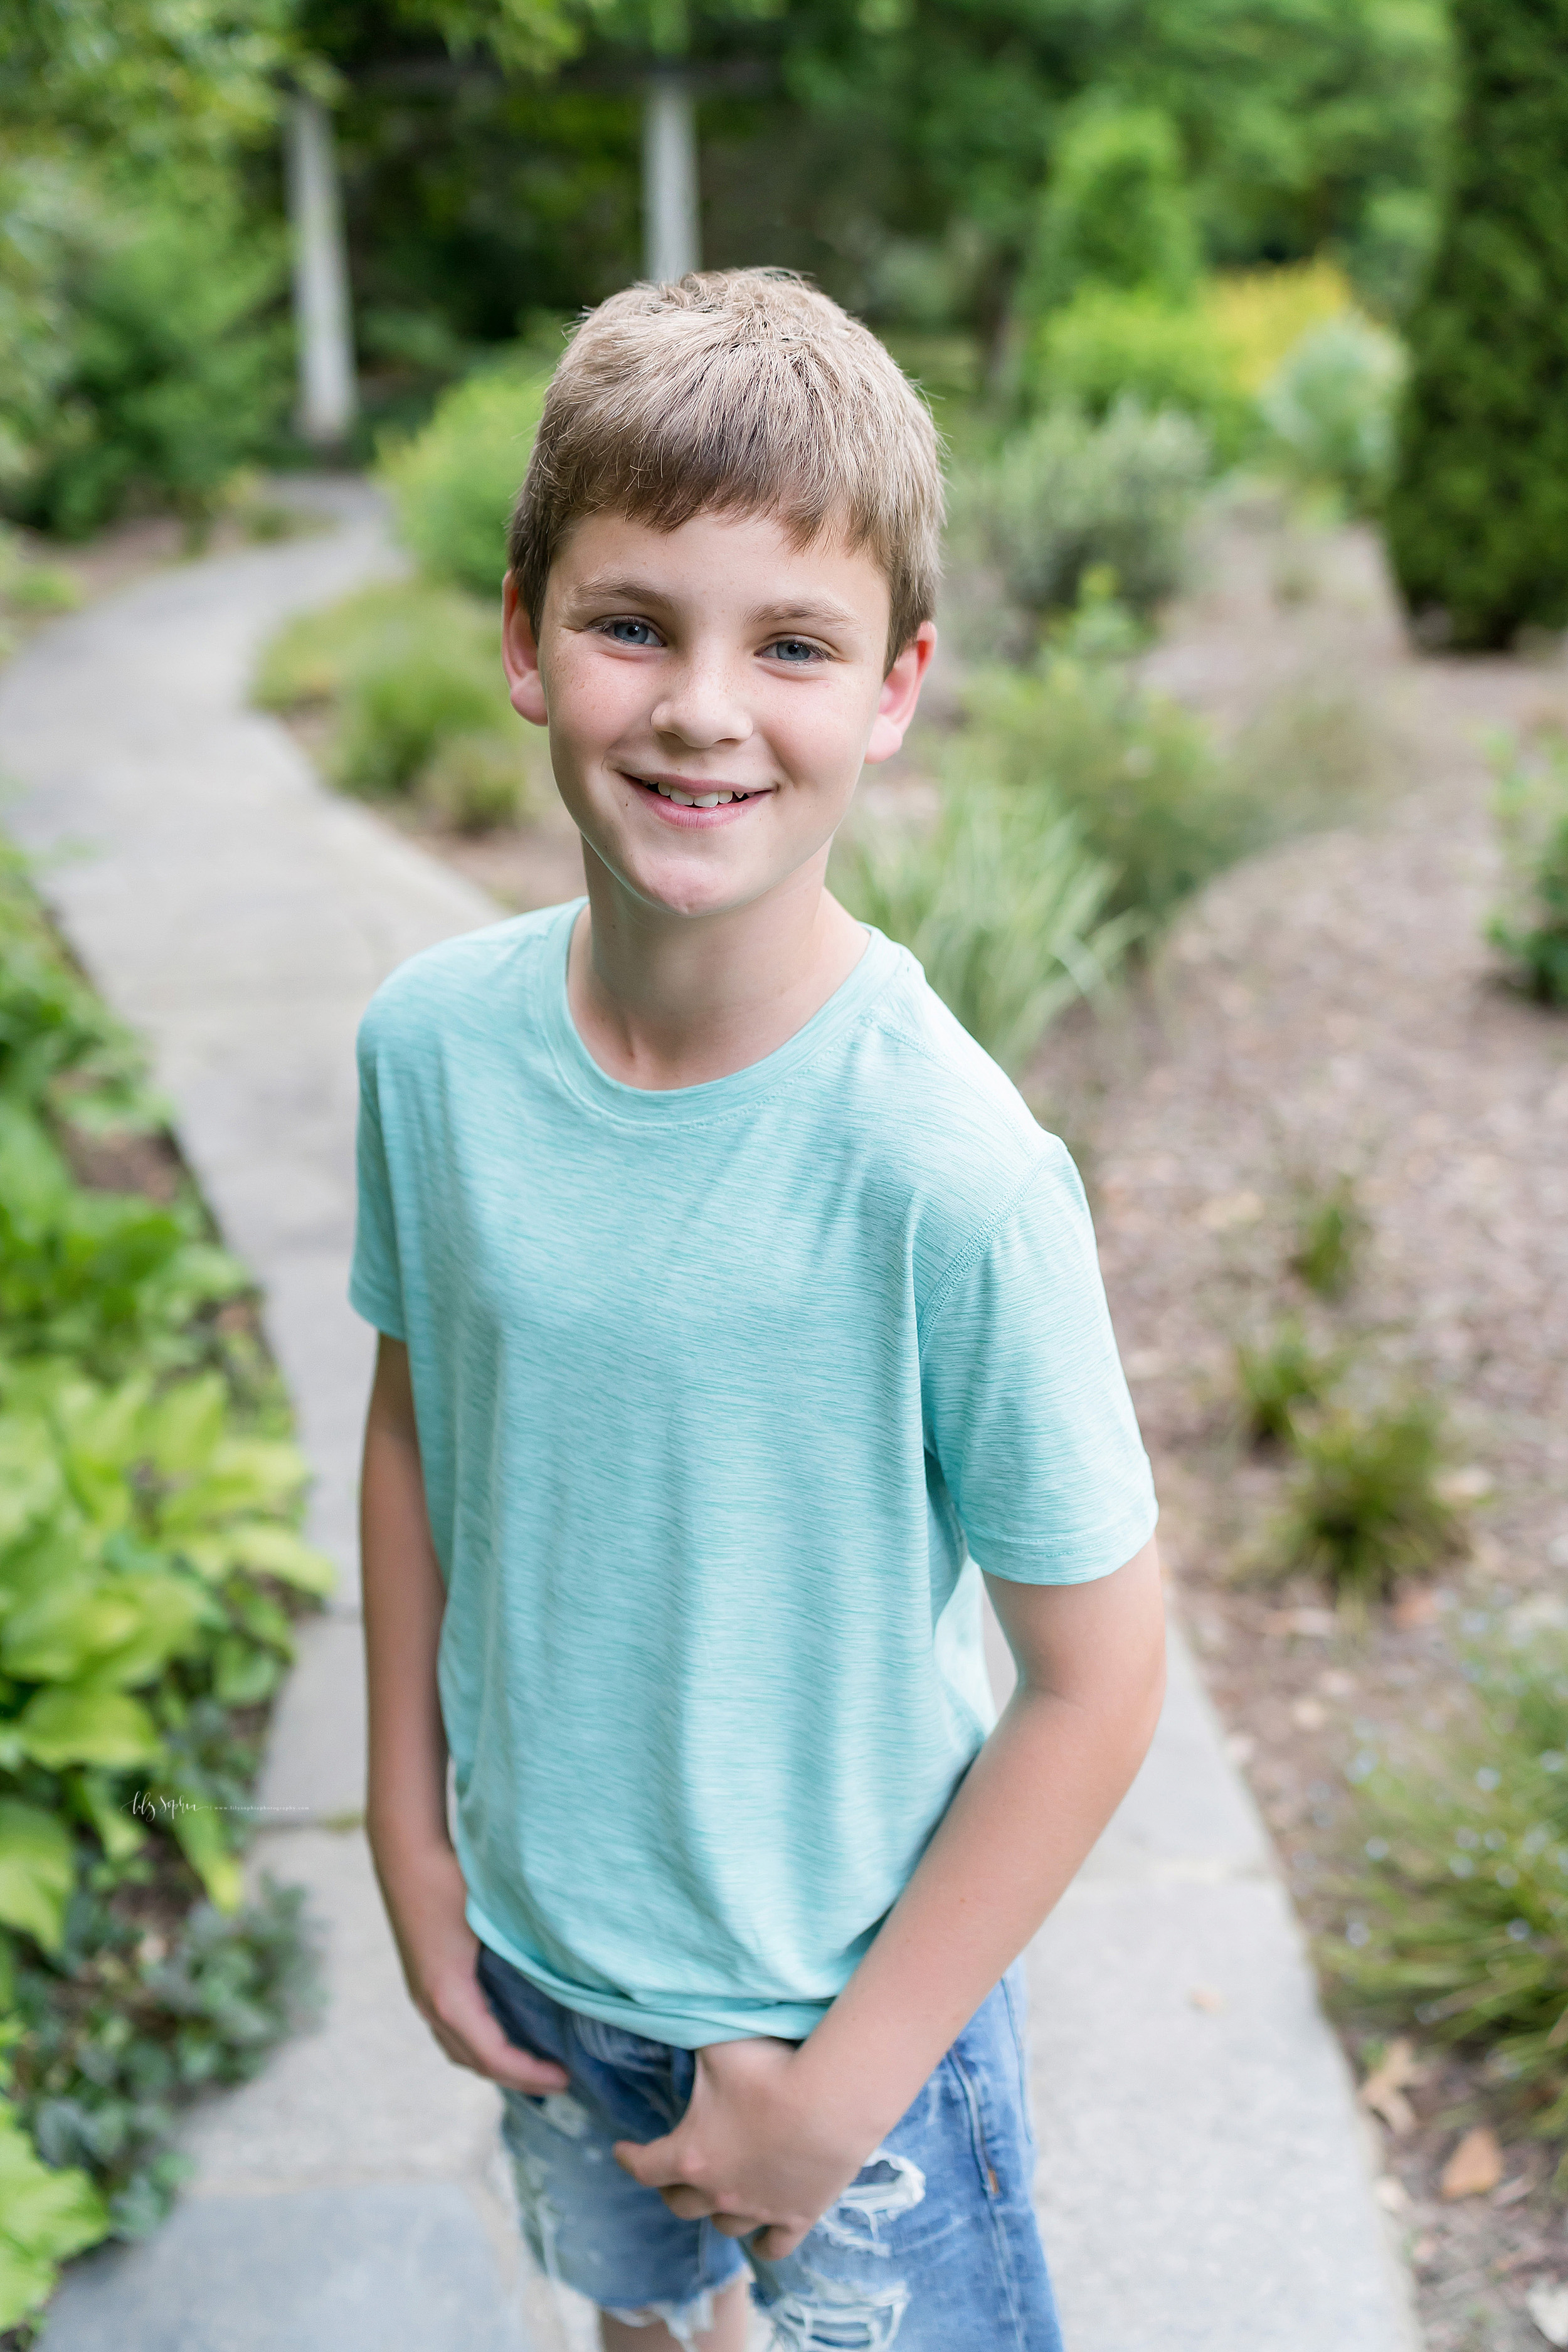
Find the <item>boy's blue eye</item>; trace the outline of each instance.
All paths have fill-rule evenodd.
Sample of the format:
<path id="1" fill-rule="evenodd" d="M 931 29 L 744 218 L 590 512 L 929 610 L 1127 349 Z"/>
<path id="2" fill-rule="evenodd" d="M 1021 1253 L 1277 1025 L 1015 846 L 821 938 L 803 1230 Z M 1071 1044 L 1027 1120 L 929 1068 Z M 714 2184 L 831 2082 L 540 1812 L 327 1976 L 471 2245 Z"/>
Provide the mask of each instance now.
<path id="1" fill-rule="evenodd" d="M 787 636 L 774 642 L 768 651 L 789 661 L 813 660 L 818 656 L 818 648 L 809 642 Z"/>
<path id="2" fill-rule="evenodd" d="M 653 644 L 658 642 L 658 636 L 651 625 L 643 620 L 617 618 L 604 625 L 607 633 L 617 642 L 629 645 Z M 622 633 L 641 631 L 642 635 Z"/>

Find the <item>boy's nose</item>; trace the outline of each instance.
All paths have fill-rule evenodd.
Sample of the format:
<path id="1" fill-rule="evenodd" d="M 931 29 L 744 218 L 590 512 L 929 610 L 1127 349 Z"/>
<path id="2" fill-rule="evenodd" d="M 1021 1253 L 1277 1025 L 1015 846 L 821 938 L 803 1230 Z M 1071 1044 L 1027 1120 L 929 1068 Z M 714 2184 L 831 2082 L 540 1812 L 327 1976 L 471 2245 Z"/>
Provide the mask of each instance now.
<path id="1" fill-rule="evenodd" d="M 655 731 L 699 750 L 747 739 L 753 730 L 750 714 L 730 675 L 717 665 L 690 665 L 670 679 L 650 715 Z"/>

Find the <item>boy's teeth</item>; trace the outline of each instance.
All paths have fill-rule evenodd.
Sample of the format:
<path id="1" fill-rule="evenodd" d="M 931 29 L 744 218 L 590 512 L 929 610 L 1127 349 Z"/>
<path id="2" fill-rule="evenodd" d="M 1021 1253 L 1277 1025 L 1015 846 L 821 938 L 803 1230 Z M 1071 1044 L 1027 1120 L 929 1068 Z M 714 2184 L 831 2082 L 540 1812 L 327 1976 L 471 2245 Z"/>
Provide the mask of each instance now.
<path id="1" fill-rule="evenodd" d="M 708 808 L 731 803 L 733 799 L 747 797 L 727 790 L 705 795 L 691 795 L 662 782 L 657 782 L 656 788 L 659 794 L 680 805 Z"/>

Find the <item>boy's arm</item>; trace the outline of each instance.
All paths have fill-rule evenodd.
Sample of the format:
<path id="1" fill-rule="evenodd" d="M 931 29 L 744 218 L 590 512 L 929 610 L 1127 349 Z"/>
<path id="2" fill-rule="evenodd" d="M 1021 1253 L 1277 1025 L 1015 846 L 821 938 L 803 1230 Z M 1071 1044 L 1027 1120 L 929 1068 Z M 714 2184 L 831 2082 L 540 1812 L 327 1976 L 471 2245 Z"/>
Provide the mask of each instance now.
<path id="1" fill-rule="evenodd" d="M 684 2217 L 712 2213 L 731 2236 L 766 2224 L 755 2251 L 775 2261 L 793 2250 L 907 2108 L 935 2065 L 1066 1889 L 1133 1779 L 1155 1729 L 1164 1688 L 1164 1610 L 1154 1538 L 1116 1572 L 1079 1585 L 1036 1585 L 986 1578 L 1020 1673 L 1017 1687 L 855 1974 L 813 2033 L 799 2047 L 770 2038 L 715 2044 L 700 2053 L 691 2102 L 677 2131 L 645 2147 L 621 2142 L 616 2158 Z"/>
<path id="2" fill-rule="evenodd" d="M 363 1621 L 369 1716 L 366 1835 L 411 1997 L 449 2059 L 535 2096 L 566 2088 L 565 2071 L 517 2049 L 504 2035 L 474 1974 L 479 1942 L 465 1917 L 466 1887 L 447 1826 L 446 1790 L 447 1752 L 437 1678 L 437 1658 L 447 1593 L 429 1533 L 406 1346 L 384 1334 L 381 1338 L 365 1430 L 361 1500 Z"/>

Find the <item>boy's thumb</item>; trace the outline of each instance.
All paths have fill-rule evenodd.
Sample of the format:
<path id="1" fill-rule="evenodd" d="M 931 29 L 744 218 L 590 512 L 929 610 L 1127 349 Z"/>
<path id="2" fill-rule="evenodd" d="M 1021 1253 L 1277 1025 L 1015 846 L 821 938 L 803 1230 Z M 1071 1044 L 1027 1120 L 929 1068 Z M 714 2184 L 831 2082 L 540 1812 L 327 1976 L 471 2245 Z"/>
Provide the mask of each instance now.
<path id="1" fill-rule="evenodd" d="M 668 2153 L 673 2135 L 645 2145 L 626 2140 L 615 2143 L 611 2153 L 623 2168 L 642 2184 L 656 2189 L 673 2184 L 680 2179 L 679 2164 L 671 2159 Z"/>

